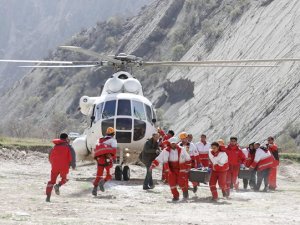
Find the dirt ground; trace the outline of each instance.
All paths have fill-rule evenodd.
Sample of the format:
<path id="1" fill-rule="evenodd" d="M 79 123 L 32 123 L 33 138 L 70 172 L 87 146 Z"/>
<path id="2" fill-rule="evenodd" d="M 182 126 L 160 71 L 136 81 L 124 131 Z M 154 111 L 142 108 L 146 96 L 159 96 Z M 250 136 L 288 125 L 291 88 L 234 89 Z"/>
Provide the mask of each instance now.
<path id="1" fill-rule="evenodd" d="M 144 175 L 144 167 L 131 166 L 132 180 L 127 182 L 112 181 L 106 185 L 106 193 L 98 193 L 98 197 L 93 197 L 91 193 L 93 176 L 95 175 L 95 166 L 82 166 L 71 172 L 68 183 L 61 188 L 61 196 L 56 196 L 54 192 L 50 203 L 46 203 L 44 192 L 49 176 L 50 166 L 47 160 L 47 155 L 39 152 L 23 152 L 4 149 L 0 149 L 0 224 L 121 224 L 218 224 L 295 224 L 300 224 L 300 165 L 289 161 L 285 161 L 281 163 L 279 179 L 279 186 L 278 191 L 270 193 L 258 193 L 250 191 L 234 192 L 229 200 L 221 199 L 216 203 L 210 202 L 210 193 L 207 185 L 201 185 L 196 196 L 190 191 L 190 200 L 172 203 L 169 187 L 158 182 L 154 190 L 142 191 L 142 179 Z M 160 176 L 160 171 L 156 170 L 154 176 L 157 180 Z"/>

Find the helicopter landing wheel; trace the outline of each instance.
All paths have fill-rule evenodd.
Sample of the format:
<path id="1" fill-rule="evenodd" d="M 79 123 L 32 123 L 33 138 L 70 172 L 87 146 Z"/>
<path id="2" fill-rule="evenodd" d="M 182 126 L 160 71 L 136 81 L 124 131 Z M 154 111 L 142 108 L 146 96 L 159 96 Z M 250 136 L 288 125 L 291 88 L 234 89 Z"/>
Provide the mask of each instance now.
<path id="1" fill-rule="evenodd" d="M 122 167 L 123 166 L 119 165 L 115 167 L 115 179 L 119 181 L 123 180 L 122 179 L 122 174 L 123 170 L 122 172 Z"/>
<path id="2" fill-rule="evenodd" d="M 123 171 L 123 180 L 126 181 L 130 180 L 130 170 L 129 166 L 124 166 Z"/>

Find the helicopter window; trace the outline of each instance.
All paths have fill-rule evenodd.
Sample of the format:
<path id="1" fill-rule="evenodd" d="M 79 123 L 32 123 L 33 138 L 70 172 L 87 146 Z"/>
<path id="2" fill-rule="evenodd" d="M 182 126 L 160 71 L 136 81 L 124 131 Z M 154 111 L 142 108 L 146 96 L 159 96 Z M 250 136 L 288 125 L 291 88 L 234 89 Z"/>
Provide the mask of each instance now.
<path id="1" fill-rule="evenodd" d="M 116 101 L 114 100 L 110 101 L 107 101 L 105 104 L 104 109 L 102 114 L 102 118 L 104 119 L 112 117 L 115 115 Z"/>
<path id="2" fill-rule="evenodd" d="M 132 135 L 131 132 L 116 132 L 116 138 L 118 143 L 131 143 L 131 139 Z"/>
<path id="3" fill-rule="evenodd" d="M 94 114 L 96 118 L 95 121 L 97 121 L 101 119 L 102 117 L 103 103 L 101 103 L 96 106 L 95 114 Z"/>
<path id="4" fill-rule="evenodd" d="M 106 120 L 102 121 L 102 127 L 101 125 L 102 130 L 102 134 L 105 135 L 106 133 L 107 128 L 110 127 L 114 127 L 114 119 L 108 119 L 110 120 Z"/>
<path id="5" fill-rule="evenodd" d="M 147 120 L 150 122 L 152 122 L 152 114 L 151 107 L 145 104 L 147 116 Z"/>
<path id="6" fill-rule="evenodd" d="M 144 138 L 146 130 L 146 123 L 143 121 L 138 120 L 134 120 L 134 135 L 133 140 L 135 141 L 142 140 L 140 139 Z"/>
<path id="7" fill-rule="evenodd" d="M 156 114 L 154 108 L 152 106 L 152 118 L 156 120 L 157 120 Z"/>
<path id="8" fill-rule="evenodd" d="M 143 105 L 143 103 L 136 101 L 132 101 L 132 106 L 133 116 L 138 119 L 141 120 L 146 120 L 146 117 Z"/>
<path id="9" fill-rule="evenodd" d="M 119 79 L 123 79 L 124 80 L 128 79 L 128 76 L 126 74 L 122 74 L 118 76 Z"/>
<path id="10" fill-rule="evenodd" d="M 116 129 L 119 130 L 131 130 L 132 128 L 132 119 L 124 118 L 117 118 L 116 123 Z"/>
<path id="11" fill-rule="evenodd" d="M 131 105 L 130 100 L 118 100 L 118 106 L 117 115 L 120 115 L 131 116 Z"/>

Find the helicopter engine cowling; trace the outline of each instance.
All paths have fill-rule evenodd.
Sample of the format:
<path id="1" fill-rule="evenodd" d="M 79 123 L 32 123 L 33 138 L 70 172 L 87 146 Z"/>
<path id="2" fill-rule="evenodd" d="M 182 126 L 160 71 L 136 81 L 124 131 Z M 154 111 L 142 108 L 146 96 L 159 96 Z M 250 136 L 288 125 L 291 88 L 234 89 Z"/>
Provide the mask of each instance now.
<path id="1" fill-rule="evenodd" d="M 117 78 L 119 77 L 116 77 L 109 79 L 106 83 L 107 90 L 112 93 L 117 93 L 121 91 L 123 87 L 123 81 L 119 79 Z"/>
<path id="2" fill-rule="evenodd" d="M 87 115 L 90 111 L 90 110 L 97 98 L 95 97 L 82 96 L 80 99 L 80 110 L 82 114 Z"/>
<path id="3" fill-rule="evenodd" d="M 128 78 L 128 79 L 124 81 L 124 89 L 126 92 L 133 93 L 138 93 L 142 88 L 141 83 L 136 79 L 132 78 Z"/>
<path id="4" fill-rule="evenodd" d="M 82 160 L 86 159 L 86 158 L 89 154 L 89 152 L 87 148 L 87 142 L 86 144 L 87 139 L 86 135 L 77 138 L 73 141 L 72 146 L 74 148 L 76 155 L 76 159 L 78 160 Z"/>

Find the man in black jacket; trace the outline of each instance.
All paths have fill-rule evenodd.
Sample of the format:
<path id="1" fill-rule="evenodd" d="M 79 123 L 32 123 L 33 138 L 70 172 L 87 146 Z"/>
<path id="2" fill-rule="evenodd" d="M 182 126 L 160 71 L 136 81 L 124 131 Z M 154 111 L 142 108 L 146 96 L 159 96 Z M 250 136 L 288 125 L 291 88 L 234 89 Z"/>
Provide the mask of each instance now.
<path id="1" fill-rule="evenodd" d="M 159 139 L 159 135 L 158 133 L 154 133 L 150 139 L 145 142 L 143 150 L 141 154 L 141 160 L 145 165 L 147 170 L 146 175 L 143 186 L 144 191 L 145 190 L 152 189 L 154 188 L 152 176 L 152 172 L 150 169 L 151 164 L 154 159 L 156 158 L 159 153 L 159 145 L 158 141 Z"/>

